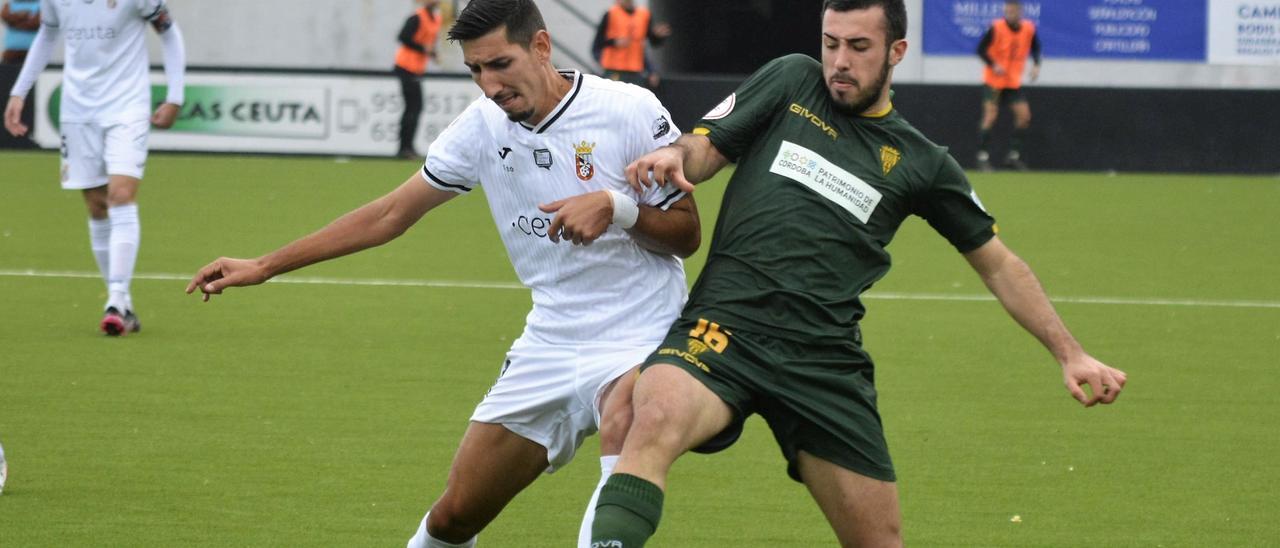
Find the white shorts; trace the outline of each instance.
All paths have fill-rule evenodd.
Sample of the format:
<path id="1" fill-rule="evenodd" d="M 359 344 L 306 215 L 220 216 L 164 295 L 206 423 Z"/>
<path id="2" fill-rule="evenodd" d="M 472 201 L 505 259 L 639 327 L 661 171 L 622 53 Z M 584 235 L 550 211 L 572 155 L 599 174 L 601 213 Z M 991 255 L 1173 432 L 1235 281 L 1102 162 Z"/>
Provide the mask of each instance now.
<path id="1" fill-rule="evenodd" d="M 599 429 L 599 400 L 605 388 L 614 380 L 643 361 L 656 347 L 659 341 L 644 345 L 627 344 L 611 345 L 587 344 L 578 345 L 564 344 L 555 345 L 533 341 L 521 336 L 510 349 L 497 381 L 474 411 L 471 421 L 499 424 L 519 435 L 547 448 L 550 473 L 570 462 L 581 442 Z"/>
<path id="2" fill-rule="evenodd" d="M 106 125 L 95 123 L 61 123 L 61 185 L 63 189 L 86 189 L 99 187 L 107 184 L 109 175 L 121 175 L 142 179 L 145 168 L 150 121 L 145 119 L 131 122 Z"/>

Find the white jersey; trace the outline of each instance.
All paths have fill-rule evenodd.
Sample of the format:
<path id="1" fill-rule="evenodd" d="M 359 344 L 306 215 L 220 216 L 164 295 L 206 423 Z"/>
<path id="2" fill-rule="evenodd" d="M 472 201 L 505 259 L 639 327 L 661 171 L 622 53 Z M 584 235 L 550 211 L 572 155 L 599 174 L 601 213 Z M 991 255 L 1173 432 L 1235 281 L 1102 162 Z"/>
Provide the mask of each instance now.
<path id="1" fill-rule="evenodd" d="M 164 0 L 41 0 L 41 24 L 62 33 L 66 45 L 60 119 L 64 122 L 121 123 L 148 118 L 151 110 L 151 90 L 145 36 L 147 20 L 157 16 L 165 6 Z"/>
<path id="2" fill-rule="evenodd" d="M 647 251 L 615 224 L 589 247 L 548 240 L 547 230 L 554 215 L 541 212 L 538 205 L 598 190 L 610 189 L 628 194 L 642 204 L 665 209 L 685 195 L 674 188 L 653 188 L 638 196 L 625 182 L 624 167 L 644 154 L 674 141 L 679 134 L 665 109 L 649 90 L 572 71 L 562 73 L 573 87 L 551 113 L 536 127 L 510 121 L 502 109 L 484 96 L 473 102 L 430 146 L 423 170 L 427 182 L 442 190 L 465 194 L 483 182 L 491 212 L 519 279 L 532 290 L 533 308 L 527 318 L 526 333 L 547 342 L 659 342 L 682 307 L 687 292 L 682 262 L 676 257 Z"/>

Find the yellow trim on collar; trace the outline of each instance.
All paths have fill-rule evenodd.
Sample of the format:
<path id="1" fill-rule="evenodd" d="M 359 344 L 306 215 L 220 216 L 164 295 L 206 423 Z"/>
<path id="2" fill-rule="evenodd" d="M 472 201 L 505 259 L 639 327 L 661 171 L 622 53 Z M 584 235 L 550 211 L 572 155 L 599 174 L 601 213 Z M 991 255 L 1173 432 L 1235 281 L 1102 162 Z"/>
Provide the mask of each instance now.
<path id="1" fill-rule="evenodd" d="M 893 109 L 893 105 L 891 101 L 888 106 L 884 110 L 880 112 L 869 114 L 863 114 L 859 116 L 869 118 L 881 118 L 888 115 Z"/>

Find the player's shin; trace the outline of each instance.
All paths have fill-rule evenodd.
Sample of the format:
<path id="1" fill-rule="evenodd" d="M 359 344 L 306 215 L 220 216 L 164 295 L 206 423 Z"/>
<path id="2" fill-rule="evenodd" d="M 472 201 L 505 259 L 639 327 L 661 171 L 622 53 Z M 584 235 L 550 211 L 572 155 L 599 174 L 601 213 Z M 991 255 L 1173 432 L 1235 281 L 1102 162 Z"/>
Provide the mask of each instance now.
<path id="1" fill-rule="evenodd" d="M 449 543 L 431 536 L 427 530 L 427 525 L 430 512 L 421 520 L 420 525 L 414 536 L 408 542 L 406 548 L 473 548 L 476 544 L 476 536 L 462 543 L 458 544 Z"/>
<path id="2" fill-rule="evenodd" d="M 664 495 L 658 486 L 639 477 L 623 473 L 611 475 L 601 490 L 592 527 L 591 546 L 601 548 L 641 548 L 656 531 L 660 518 Z"/>
<path id="3" fill-rule="evenodd" d="M 91 249 L 104 282 L 107 283 L 109 279 L 109 268 L 111 223 L 108 218 L 98 219 L 90 217 L 88 221 Z"/>
<path id="4" fill-rule="evenodd" d="M 132 203 L 108 208 L 110 227 L 108 283 L 109 297 L 108 306 L 114 306 L 122 311 L 132 309 L 129 287 L 134 272 L 140 239 L 140 227 L 137 203 Z"/>

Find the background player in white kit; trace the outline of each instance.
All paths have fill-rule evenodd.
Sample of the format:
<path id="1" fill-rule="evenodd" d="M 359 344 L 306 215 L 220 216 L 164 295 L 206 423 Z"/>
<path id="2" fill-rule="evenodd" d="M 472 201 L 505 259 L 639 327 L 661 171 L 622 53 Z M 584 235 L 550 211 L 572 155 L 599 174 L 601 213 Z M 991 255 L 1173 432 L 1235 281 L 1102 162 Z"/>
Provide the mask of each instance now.
<path id="1" fill-rule="evenodd" d="M 0 446 L 0 493 L 2 493 L 7 479 L 7 462 L 5 458 L 4 451 L 2 446 Z"/>
<path id="2" fill-rule="evenodd" d="M 65 38 L 66 46 L 60 118 L 62 144 L 61 187 L 82 190 L 89 213 L 90 241 L 97 265 L 108 286 L 108 298 L 100 328 L 110 336 L 140 331 L 129 288 L 139 248 L 140 228 L 136 196 L 146 163 L 149 123 L 161 128 L 171 127 L 183 102 L 185 54 L 181 33 L 169 15 L 163 0 L 42 0 L 41 24 L 4 112 L 4 127 L 15 136 L 25 135 L 29 129 L 19 120 L 26 96 L 56 47 L 59 33 Z M 161 37 L 168 88 L 166 100 L 151 114 L 151 90 L 144 30 L 148 21 Z"/>
<path id="3" fill-rule="evenodd" d="M 579 73 L 557 71 L 551 63 L 551 40 L 532 0 L 471 0 L 448 35 L 462 44 L 465 62 L 485 96 L 473 103 L 431 144 L 424 167 L 394 191 L 342 217 L 325 228 L 255 260 L 221 258 L 199 270 L 186 290 L 202 290 L 206 299 L 227 287 L 252 285 L 297 268 L 385 243 L 401 234 L 433 208 L 484 183 L 490 209 L 518 277 L 532 290 L 533 304 L 523 335 L 511 346 L 497 382 L 476 409 L 453 462 L 446 489 L 422 521 L 409 547 L 473 546 L 477 535 L 515 495 L 544 472 L 566 465 L 585 436 L 601 431 L 602 476 L 609 475 L 630 422 L 630 395 L 635 375 L 626 375 L 654 349 L 683 304 L 686 286 L 680 256 L 689 256 L 700 244 L 699 220 L 692 199 L 678 190 L 654 188 L 639 196 L 627 186 L 623 169 L 635 158 L 674 141 L 678 134 L 667 112 L 648 90 Z"/>

